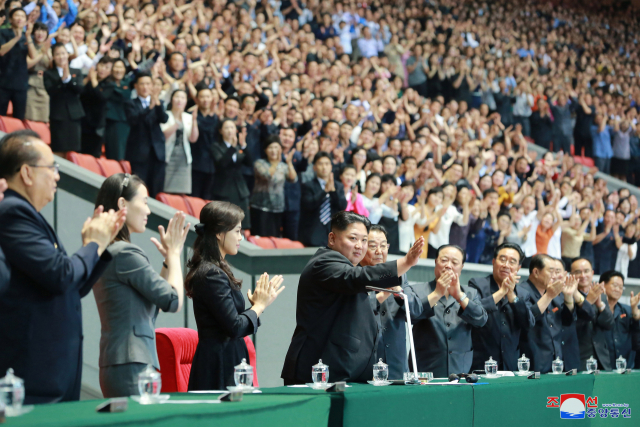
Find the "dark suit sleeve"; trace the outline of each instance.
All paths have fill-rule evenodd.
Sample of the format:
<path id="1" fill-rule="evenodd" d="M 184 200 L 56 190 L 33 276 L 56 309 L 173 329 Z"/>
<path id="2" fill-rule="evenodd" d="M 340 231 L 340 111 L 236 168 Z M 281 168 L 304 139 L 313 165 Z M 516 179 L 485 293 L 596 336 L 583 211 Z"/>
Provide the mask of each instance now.
<path id="1" fill-rule="evenodd" d="M 487 282 L 485 287 L 486 278 L 472 278 L 467 285 L 477 291 L 480 303 L 487 313 L 493 312 L 497 312 L 498 308 L 494 300 L 493 295 L 490 291 L 490 286 Z M 485 288 L 486 287 L 489 292 L 487 296 L 482 297 L 481 288 Z M 482 286 L 479 282 L 482 281 Z"/>
<path id="2" fill-rule="evenodd" d="M 614 324 L 614 320 L 613 315 L 609 306 L 605 300 L 605 308 L 602 312 L 598 310 L 596 322 L 599 327 L 605 330 L 611 330 Z"/>
<path id="3" fill-rule="evenodd" d="M 214 164 L 215 162 L 216 169 L 221 170 L 228 167 L 233 163 L 233 155 L 237 153 L 238 150 L 232 146 L 227 148 L 224 142 L 215 142 L 216 145 L 213 150 Z"/>
<path id="4" fill-rule="evenodd" d="M 159 106 L 153 109 L 143 108 L 139 101 L 134 99 L 135 100 L 130 100 L 124 104 L 125 113 L 128 122 L 130 126 L 138 125 L 143 122 L 150 124 L 152 124 L 156 122 L 165 123 L 168 118 L 163 121 L 160 120 L 161 114 L 157 112 L 157 108 L 163 108 Z"/>
<path id="5" fill-rule="evenodd" d="M 9 286 L 10 278 L 10 267 L 6 260 L 5 255 L 0 247 L 0 297 Z"/>
<path id="6" fill-rule="evenodd" d="M 578 318 L 583 319 L 587 321 L 596 321 L 596 314 L 597 310 L 595 306 L 590 303 L 585 299 L 582 306 L 575 305 L 575 308 Z"/>
<path id="7" fill-rule="evenodd" d="M 577 317 L 577 312 L 575 309 L 575 304 L 574 306 L 574 310 L 570 311 L 567 306 L 563 303 L 562 306 L 561 319 L 562 317 L 562 324 L 565 326 L 569 326 L 574 322 L 576 321 Z"/>
<path id="8" fill-rule="evenodd" d="M 166 123 L 168 120 L 168 115 L 165 110 L 161 103 L 160 105 L 155 106 L 153 111 L 154 111 L 156 118 L 157 122 L 160 123 Z"/>
<path id="9" fill-rule="evenodd" d="M 423 306 L 421 301 L 416 294 L 413 288 L 409 285 L 406 274 L 402 276 L 402 288 L 408 300 L 408 304 L 411 318 L 416 320 L 423 313 Z M 388 299 L 398 306 L 395 317 L 406 322 L 406 312 L 403 298 L 390 298 Z"/>
<path id="10" fill-rule="evenodd" d="M 330 192 L 329 193 L 331 201 L 332 212 L 336 212 L 343 211 L 347 208 L 347 202 L 342 185 L 338 180 L 336 187 L 336 191 Z"/>
<path id="11" fill-rule="evenodd" d="M 372 286 L 386 288 L 393 287 L 398 285 L 397 262 L 394 261 L 366 267 L 354 266 L 349 263 L 335 258 L 332 254 L 320 259 L 314 264 L 313 271 L 313 276 L 317 285 L 330 292 L 342 294 L 353 294 L 363 292 L 367 292 L 365 286 Z"/>
<path id="12" fill-rule="evenodd" d="M 0 229 L 0 243 L 5 251 L 5 255 L 13 269 L 19 270 L 39 286 L 53 294 L 63 294 L 72 290 L 80 291 L 83 287 L 92 285 L 90 279 L 98 279 L 91 274 L 101 258 L 97 252 L 98 247 L 97 243 L 91 243 L 81 248 L 72 256 L 68 256 L 54 246 L 41 224 L 26 207 L 17 206 L 13 209 L 6 212 L 2 219 L 4 224 Z M 106 250 L 102 257 L 105 262 L 111 261 L 110 255 Z"/>
<path id="13" fill-rule="evenodd" d="M 467 306 L 463 309 L 461 306 L 458 312 L 458 316 L 467 323 L 475 327 L 481 327 L 485 325 L 488 319 L 488 315 L 486 311 L 483 307 L 478 293 L 475 291 L 471 291 L 468 296 L 469 300 Z"/>
<path id="14" fill-rule="evenodd" d="M 248 335 L 256 333 L 259 325 L 256 312 L 250 309 L 238 314 L 231 292 L 232 290 L 228 279 L 225 274 L 214 269 L 212 269 L 207 273 L 205 281 L 194 286 L 194 298 L 198 298 L 206 307 L 222 329 L 224 333 L 232 339 L 244 337 Z"/>
<path id="15" fill-rule="evenodd" d="M 516 294 L 518 297 L 518 302 L 510 304 L 514 314 L 514 320 L 517 326 L 522 330 L 530 330 L 535 324 L 535 318 L 531 310 L 531 300 L 529 295 L 525 290 L 516 288 Z"/>
<path id="16" fill-rule="evenodd" d="M 122 250 L 114 260 L 116 273 L 118 280 L 129 285 L 138 291 L 141 295 L 166 312 L 176 312 L 178 309 L 178 296 L 176 290 L 152 268 L 146 255 L 138 247 L 131 247 Z"/>

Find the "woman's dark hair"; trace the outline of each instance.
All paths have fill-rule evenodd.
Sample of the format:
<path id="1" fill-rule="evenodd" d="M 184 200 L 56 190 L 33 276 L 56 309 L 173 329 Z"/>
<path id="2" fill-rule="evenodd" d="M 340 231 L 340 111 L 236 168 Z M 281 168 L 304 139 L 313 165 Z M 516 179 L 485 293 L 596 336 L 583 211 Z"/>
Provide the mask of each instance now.
<path id="1" fill-rule="evenodd" d="M 145 186 L 144 182 L 136 175 L 122 173 L 118 173 L 111 176 L 104 181 L 98 193 L 94 207 L 103 206 L 105 212 L 110 210 L 119 211 L 118 201 L 120 197 L 124 198 L 129 203 L 136 195 L 140 186 Z M 125 223 L 120 231 L 116 236 L 114 241 L 123 241 L 130 242 L 130 233 Z"/>
<path id="2" fill-rule="evenodd" d="M 188 100 L 188 95 L 186 91 L 183 89 L 176 89 L 171 95 L 170 101 L 168 105 L 167 106 L 167 111 L 171 110 L 173 105 L 172 102 L 174 97 L 176 93 L 180 92 L 184 93 Z"/>
<path id="3" fill-rule="evenodd" d="M 427 197 L 427 201 L 431 195 L 441 193 L 442 195 L 443 191 L 443 188 L 439 186 L 438 186 L 431 188 L 428 192 Z"/>
<path id="4" fill-rule="evenodd" d="M 372 178 L 377 178 L 381 179 L 381 175 L 377 173 L 372 173 L 366 178 L 365 187 Z"/>
<path id="5" fill-rule="evenodd" d="M 49 33 L 48 27 L 45 23 L 41 22 L 36 22 L 33 27 L 32 34 L 35 35 L 35 33 L 37 30 L 41 30 L 46 32 L 46 33 L 48 37 Z"/>
<path id="6" fill-rule="evenodd" d="M 278 144 L 282 150 L 282 144 L 279 136 L 277 135 L 269 135 L 264 141 L 262 145 L 262 150 L 265 154 L 266 157 L 266 150 L 273 144 Z"/>
<path id="7" fill-rule="evenodd" d="M 228 277 L 233 289 L 241 289 L 242 280 L 236 279 L 231 270 L 230 266 L 222 256 L 220 250 L 217 235 L 221 233 L 226 233 L 234 229 L 244 218 L 244 213 L 241 208 L 229 202 L 213 201 L 205 205 L 200 214 L 200 223 L 196 228 L 198 235 L 195 241 L 193 255 L 187 264 L 188 272 L 184 284 L 187 296 L 192 298 L 193 292 L 193 281 L 205 276 L 212 266 L 218 266 Z"/>
<path id="8" fill-rule="evenodd" d="M 222 131 L 224 126 L 227 122 L 231 122 L 233 123 L 237 133 L 238 129 L 237 128 L 236 122 L 234 119 L 226 118 L 220 123 L 218 134 L 219 132 L 220 143 L 224 142 L 223 140 Z"/>

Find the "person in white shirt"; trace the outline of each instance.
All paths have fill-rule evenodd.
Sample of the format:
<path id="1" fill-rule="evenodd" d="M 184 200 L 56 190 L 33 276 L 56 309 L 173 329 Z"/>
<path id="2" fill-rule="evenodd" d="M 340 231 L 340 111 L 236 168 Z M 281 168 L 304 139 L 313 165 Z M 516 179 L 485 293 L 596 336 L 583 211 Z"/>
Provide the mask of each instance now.
<path id="1" fill-rule="evenodd" d="M 427 225 L 427 220 L 425 207 L 425 203 L 427 192 L 423 190 L 418 197 L 417 207 L 407 203 L 414 198 L 415 192 L 414 184 L 410 182 L 404 182 L 401 186 L 401 191 L 405 194 L 402 203 L 408 210 L 408 218 L 405 220 L 400 219 L 399 224 L 399 247 L 401 253 L 407 253 L 415 242 L 415 237 L 414 226 L 417 225 L 423 227 Z"/>
<path id="2" fill-rule="evenodd" d="M 452 183 L 446 183 L 442 189 L 444 196 L 443 203 L 436 208 L 436 213 L 444 208 L 445 212 L 441 217 L 439 221 L 439 228 L 429 234 L 427 258 L 435 259 L 437 255 L 437 249 L 441 246 L 449 244 L 449 236 L 452 223 L 454 222 L 461 226 L 467 226 L 469 219 L 469 205 L 465 204 L 462 214 L 452 205 L 456 198 L 457 193 L 456 188 Z"/>
<path id="3" fill-rule="evenodd" d="M 360 51 L 361 55 L 367 58 L 373 57 L 377 57 L 379 53 L 384 50 L 384 44 L 380 38 L 376 39 L 372 37 L 370 28 L 365 26 L 363 29 L 363 37 L 358 39 L 358 47 Z"/>
<path id="4" fill-rule="evenodd" d="M 628 275 L 629 262 L 635 260 L 637 253 L 637 243 L 635 236 L 637 225 L 633 222 L 629 222 L 625 228 L 624 237 L 620 236 L 619 227 L 617 224 L 613 226 L 616 246 L 618 250 L 615 267 L 615 270 L 621 272 L 626 279 Z"/>
<path id="5" fill-rule="evenodd" d="M 369 219 L 372 224 L 378 224 L 381 218 L 384 217 L 397 220 L 399 212 L 386 205 L 386 201 L 395 196 L 399 188 L 395 186 L 389 186 L 387 189 L 379 198 L 375 197 L 379 192 L 381 187 L 381 177 L 378 173 L 373 173 L 366 178 L 365 190 L 361 196 L 364 205 L 369 212 Z"/>
<path id="6" fill-rule="evenodd" d="M 535 197 L 532 195 L 528 195 L 522 200 L 523 213 L 522 217 L 518 223 L 518 228 L 523 229 L 528 226 L 530 228 L 522 248 L 525 254 L 525 259 L 522 264 L 523 268 L 527 268 L 531 257 L 536 254 L 537 250 L 535 238 L 535 235 L 539 222 L 537 218 L 538 212 L 535 208 L 536 204 Z"/>

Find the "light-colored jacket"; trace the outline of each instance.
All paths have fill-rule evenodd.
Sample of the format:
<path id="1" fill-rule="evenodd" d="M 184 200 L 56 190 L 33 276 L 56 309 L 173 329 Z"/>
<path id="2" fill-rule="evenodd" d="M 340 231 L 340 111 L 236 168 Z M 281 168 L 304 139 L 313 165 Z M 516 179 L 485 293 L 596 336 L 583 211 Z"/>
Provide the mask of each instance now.
<path id="1" fill-rule="evenodd" d="M 183 112 L 182 115 L 183 130 L 182 139 L 182 143 L 184 147 L 188 165 L 192 163 L 192 158 L 189 139 L 192 131 L 193 118 L 191 114 Z M 165 142 L 166 152 L 166 164 L 170 161 L 172 152 L 176 145 L 180 141 L 176 141 L 177 131 L 167 138 Z M 167 129 L 173 126 L 176 122 L 175 118 L 171 110 L 166 111 L 168 118 L 167 122 L 163 124 L 159 124 L 163 132 Z"/>
<path id="2" fill-rule="evenodd" d="M 99 367 L 129 363 L 139 363 L 150 364 L 159 369 L 155 338 L 155 321 L 160 309 L 166 312 L 176 312 L 178 308 L 178 296 L 176 290 L 153 269 L 145 253 L 137 246 L 128 242 L 118 241 L 109 246 L 108 250 L 113 258 L 105 272 L 93 288 L 101 323 Z"/>

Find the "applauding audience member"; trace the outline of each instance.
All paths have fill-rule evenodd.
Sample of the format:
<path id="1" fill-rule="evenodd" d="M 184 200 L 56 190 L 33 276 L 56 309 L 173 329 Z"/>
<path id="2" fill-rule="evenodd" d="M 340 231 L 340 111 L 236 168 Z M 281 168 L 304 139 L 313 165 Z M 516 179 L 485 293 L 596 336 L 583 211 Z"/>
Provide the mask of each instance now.
<path id="1" fill-rule="evenodd" d="M 11 280 L 0 301 L 0 371 L 4 372 L 10 367 L 25 381 L 26 403 L 37 403 L 79 400 L 82 363 L 82 315 L 80 299 L 88 294 L 111 260 L 107 247 L 117 234 L 124 222 L 126 210 L 103 212 L 103 206 L 97 207 L 93 218 L 88 218 L 81 228 L 82 246 L 73 256 L 68 256 L 56 234 L 41 214 L 42 209 L 53 200 L 59 175 L 52 151 L 33 131 L 25 130 L 8 134 L 0 142 L 0 178 L 7 180 L 8 188 L 0 205 L 0 245 L 11 268 Z"/>
<path id="2" fill-rule="evenodd" d="M 108 159 L 121 160 L 125 159 L 126 147 L 130 128 L 125 111 L 125 105 L 131 98 L 133 76 L 126 76 L 126 66 L 123 60 L 118 59 L 113 62 L 111 76 L 114 85 L 113 90 L 108 98 L 106 109 L 105 146 L 105 154 Z"/>
<path id="3" fill-rule="evenodd" d="M 29 74 L 25 116 L 26 120 L 42 122 L 49 122 L 50 113 L 49 106 L 49 96 L 44 85 L 44 72 L 48 69 L 52 59 L 50 50 L 51 48 L 51 39 L 46 25 L 41 22 L 34 23 L 33 36 L 33 40 L 36 53 L 36 57 L 28 59 Z"/>
<path id="4" fill-rule="evenodd" d="M 102 147 L 104 142 L 107 114 L 107 104 L 108 100 L 111 96 L 115 86 L 109 77 L 111 76 L 113 61 L 109 58 L 102 58 L 95 67 L 90 69 L 87 81 L 81 94 L 80 98 L 83 107 L 86 114 L 82 121 L 82 153 L 92 155 L 98 158 L 102 156 Z"/>
<path id="5" fill-rule="evenodd" d="M 147 256 L 140 247 L 130 242 L 131 233 L 145 233 L 147 220 L 150 210 L 147 204 L 148 192 L 143 182 L 136 175 L 116 174 L 105 180 L 98 194 L 96 205 L 115 211 L 126 210 L 125 224 L 108 248 L 113 259 L 93 290 L 101 320 L 100 359 L 100 384 L 104 397 L 124 397 L 138 394 L 138 375 L 149 364 L 160 370 L 156 351 L 155 332 L 155 322 L 160 310 L 174 313 L 181 310 L 184 292 L 181 255 L 190 224 L 185 224 L 185 214 L 178 211 L 169 222 L 166 232 L 163 226 L 159 226 L 160 241 L 151 239 L 165 260 L 160 275 L 152 267 Z"/>

